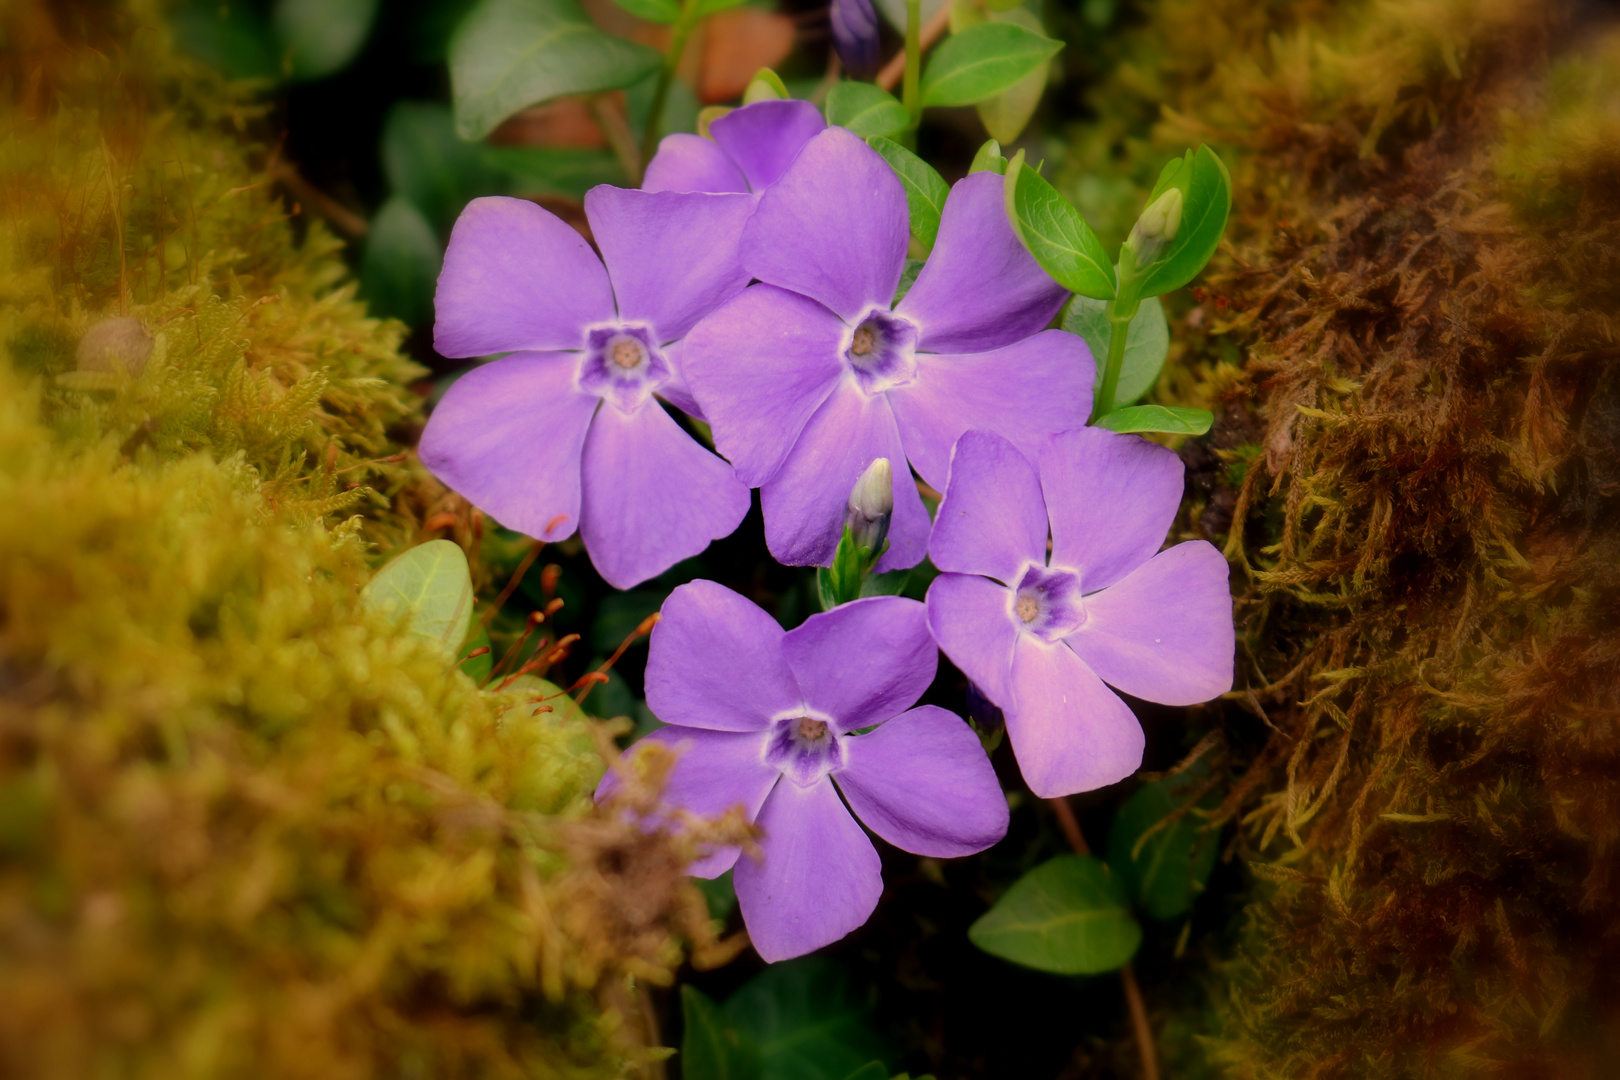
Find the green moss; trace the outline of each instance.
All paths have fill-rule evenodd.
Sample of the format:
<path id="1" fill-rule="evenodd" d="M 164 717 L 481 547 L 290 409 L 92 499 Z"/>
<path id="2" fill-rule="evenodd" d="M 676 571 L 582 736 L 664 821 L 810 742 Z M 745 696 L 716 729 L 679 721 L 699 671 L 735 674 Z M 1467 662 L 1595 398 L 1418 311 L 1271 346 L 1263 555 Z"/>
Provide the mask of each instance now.
<path id="1" fill-rule="evenodd" d="M 325 232 L 295 238 L 252 143 L 253 110 L 235 88 L 171 57 L 151 13 L 108 14 L 106 39 L 67 37 L 41 4 L 13 4 L 0 18 L 7 79 L 0 112 L 0 528 L 0 1073 L 22 1077 L 450 1076 L 575 1078 L 624 1076 L 650 1054 L 639 1024 L 641 984 L 668 981 L 686 943 L 713 948 L 713 926 L 679 870 L 690 850 L 592 805 L 607 735 L 546 683 L 483 692 L 426 644 L 357 602 L 374 560 L 416 538 L 418 509 L 444 496 L 403 453 L 420 411 L 406 384 L 420 373 L 398 350 L 403 328 L 366 315 Z M 152 339 L 141 370 L 76 370 L 79 342 L 105 318 L 137 317 Z M 657 771 L 629 779 L 622 800 L 640 806 L 655 788 Z"/>

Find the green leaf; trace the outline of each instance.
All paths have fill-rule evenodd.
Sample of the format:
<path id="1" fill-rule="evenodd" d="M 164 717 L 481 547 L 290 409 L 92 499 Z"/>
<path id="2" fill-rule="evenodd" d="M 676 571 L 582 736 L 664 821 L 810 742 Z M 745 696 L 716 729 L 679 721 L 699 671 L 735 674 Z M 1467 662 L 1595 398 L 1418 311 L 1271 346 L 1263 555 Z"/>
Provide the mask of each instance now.
<path id="1" fill-rule="evenodd" d="M 455 658 L 457 648 L 466 634 L 474 597 L 466 555 L 460 547 L 449 540 L 434 540 L 410 549 L 381 568 L 361 592 L 361 604 L 394 619 L 404 619 L 408 632 L 436 644 L 448 661 Z"/>
<path id="2" fill-rule="evenodd" d="M 977 103 L 977 111 L 989 134 L 999 142 L 1010 143 L 1016 140 L 1030 121 L 1047 86 L 1050 62 L 1039 65 L 1027 75 L 998 95 Z M 994 12 L 990 17 L 993 21 L 1010 23 L 1040 34 L 1043 29 L 1040 20 L 1028 8 L 1014 7 L 1010 10 Z"/>
<path id="3" fill-rule="evenodd" d="M 1005 196 L 1010 223 L 1034 258 L 1054 279 L 1074 293 L 1107 301 L 1115 297 L 1114 268 L 1096 235 L 1072 205 L 1055 188 L 1024 162 L 1024 153 L 1020 150 L 1006 168 Z"/>
<path id="4" fill-rule="evenodd" d="M 1107 861 L 1137 905 L 1154 919 L 1171 920 L 1185 913 L 1206 884 L 1217 857 L 1217 835 L 1202 829 L 1202 819 L 1188 811 L 1167 826 L 1148 832 L 1185 802 L 1185 794 L 1195 778 L 1184 775 L 1143 785 L 1116 813 L 1109 832 Z"/>
<path id="5" fill-rule="evenodd" d="M 361 289 L 373 312 L 378 315 L 397 318 L 412 326 L 425 325 L 432 317 L 434 292 L 443 254 L 438 237 L 429 221 L 413 203 L 402 195 L 395 195 L 388 200 L 371 221 L 361 261 Z"/>
<path id="6" fill-rule="evenodd" d="M 611 152 L 584 148 L 529 146 L 486 147 L 481 155 L 486 166 L 502 177 L 501 187 L 506 193 L 520 196 L 559 195 L 580 200 L 589 189 L 600 184 L 623 185 L 627 182 L 621 164 Z"/>
<path id="7" fill-rule="evenodd" d="M 1002 93 L 1042 65 L 1062 48 L 1062 43 L 1011 23 L 987 22 L 967 28 L 938 45 L 921 79 L 921 98 L 923 106 L 945 106 L 973 104 Z"/>
<path id="8" fill-rule="evenodd" d="M 910 216 L 910 231 L 926 251 L 931 249 L 936 238 L 945 201 L 949 194 L 949 187 L 935 170 L 915 154 L 890 139 L 880 136 L 867 139 L 868 144 L 888 161 L 901 181 L 905 190 Z"/>
<path id="9" fill-rule="evenodd" d="M 592 650 L 609 656 L 650 614 L 659 611 L 672 589 L 660 588 L 611 593 L 600 602 L 589 637 Z M 648 638 L 642 636 L 638 642 L 644 645 Z"/>
<path id="10" fill-rule="evenodd" d="M 460 25 L 450 45 L 450 69 L 457 128 L 463 138 L 480 139 L 517 111 L 557 96 L 629 87 L 659 67 L 663 57 L 655 50 L 600 31 L 585 15 L 576 0 L 483 0 Z"/>
<path id="11" fill-rule="evenodd" d="M 699 10 L 700 16 L 707 16 L 731 9 L 749 1 L 747 0 L 703 0 Z"/>
<path id="12" fill-rule="evenodd" d="M 902 103 L 888 93 L 873 84 L 854 80 L 846 80 L 833 85 L 826 99 L 825 112 L 828 123 L 843 126 L 863 138 L 892 135 L 905 129 L 910 121 L 909 114 Z"/>
<path id="13" fill-rule="evenodd" d="M 659 121 L 659 138 L 675 133 L 693 133 L 696 129 L 701 105 L 692 87 L 682 79 L 674 79 L 670 85 Z M 642 138 L 656 91 L 657 75 L 649 75 L 628 89 L 626 96 L 626 118 L 632 134 L 638 143 Z"/>
<path id="14" fill-rule="evenodd" d="M 1001 147 L 998 141 L 993 138 L 986 141 L 975 154 L 969 169 L 969 174 L 985 171 L 993 171 L 1004 175 L 1007 168 L 1007 161 L 1002 154 Z"/>
<path id="15" fill-rule="evenodd" d="M 890 1080 L 891 1074 L 881 1061 L 873 1061 L 849 1074 L 843 1080 Z"/>
<path id="16" fill-rule="evenodd" d="M 639 18 L 656 23 L 671 24 L 679 19 L 681 8 L 679 0 L 614 0 L 620 7 Z"/>
<path id="17" fill-rule="evenodd" d="M 1212 427 L 1213 414 L 1203 409 L 1154 405 L 1139 405 L 1114 410 L 1096 421 L 1096 426 L 1123 433 L 1154 432 L 1172 434 L 1203 435 Z"/>
<path id="18" fill-rule="evenodd" d="M 290 76 L 296 80 L 313 80 L 333 74 L 348 65 L 363 47 L 377 14 L 378 0 L 277 0 L 271 16 L 272 27 Z"/>
<path id="19" fill-rule="evenodd" d="M 714 879 L 692 878 L 693 885 L 703 894 L 711 919 L 725 921 L 738 904 L 734 888 L 732 871 L 728 870 Z"/>
<path id="20" fill-rule="evenodd" d="M 879 574 L 871 574 L 864 581 L 860 590 L 860 597 L 901 595 L 905 589 L 911 574 L 911 569 L 902 569 Z"/>
<path id="21" fill-rule="evenodd" d="M 763 1074 L 760 1050 L 753 1040 L 742 1034 L 713 1001 L 689 984 L 680 988 L 685 1031 L 681 1049 L 682 1076 L 690 1080 L 760 1080 Z"/>
<path id="22" fill-rule="evenodd" d="M 856 999 L 841 968 L 824 957 L 810 956 L 772 965 L 741 988 L 726 1002 L 725 1013 L 741 1034 L 752 1038 L 760 1048 L 765 1075 L 773 1080 L 841 1080 L 875 1058 L 885 1058 L 889 1049 L 869 1024 L 869 1008 Z"/>
<path id="23" fill-rule="evenodd" d="M 169 19 L 176 41 L 185 53 L 215 68 L 231 79 L 277 79 L 281 75 L 275 54 L 269 45 L 271 34 L 259 14 L 244 4 L 222 4 L 208 0 L 194 1 L 173 11 Z"/>
<path id="24" fill-rule="evenodd" d="M 491 651 L 479 656 L 465 659 L 473 652 L 480 648 L 491 649 L 491 642 L 486 629 L 475 611 L 470 611 L 468 633 L 457 652 L 457 657 L 463 661 L 459 666 L 460 670 L 467 675 L 477 684 L 482 684 L 491 674 L 494 658 Z"/>
<path id="25" fill-rule="evenodd" d="M 1180 224 L 1174 239 L 1159 259 L 1142 271 L 1135 288 L 1135 294 L 1142 297 L 1162 295 L 1184 286 L 1203 269 L 1217 248 L 1228 218 L 1231 202 L 1231 184 L 1225 165 L 1207 146 L 1200 146 L 1172 182 L 1161 176 L 1160 184 L 1167 189 L 1171 182 L 1182 185 L 1184 200 Z M 1156 186 L 1156 196 L 1163 191 Z"/>
<path id="26" fill-rule="evenodd" d="M 1160 373 L 1168 351 L 1169 332 L 1161 301 L 1155 296 L 1142 301 L 1129 327 L 1129 334 L 1115 392 L 1115 403 L 1127 404 L 1138 399 L 1150 389 Z M 1108 302 L 1077 295 L 1067 305 L 1060 328 L 1083 337 L 1097 366 L 1097 385 L 1100 385 L 1108 354 L 1111 325 L 1106 315 Z"/>
<path id="27" fill-rule="evenodd" d="M 991 910 L 977 920 L 969 929 L 969 939 L 982 950 L 1034 969 L 1064 974 L 1094 974 L 1118 968 L 1130 959 L 1141 942 L 1141 928 L 1132 916 L 1123 885 L 1097 857 L 1087 855 L 1063 855 L 1042 864 L 1017 881 Z"/>
<path id="28" fill-rule="evenodd" d="M 793 97 L 779 75 L 769 67 L 762 67 L 755 74 L 744 93 L 743 104 L 751 104 L 757 101 L 787 99 Z"/>
<path id="29" fill-rule="evenodd" d="M 384 173 L 393 192 L 407 197 L 436 228 L 446 231 L 469 199 L 498 190 L 500 176 L 485 161 L 483 147 L 457 137 L 451 112 L 444 104 L 401 100 L 391 108 L 384 124 L 380 155 Z"/>

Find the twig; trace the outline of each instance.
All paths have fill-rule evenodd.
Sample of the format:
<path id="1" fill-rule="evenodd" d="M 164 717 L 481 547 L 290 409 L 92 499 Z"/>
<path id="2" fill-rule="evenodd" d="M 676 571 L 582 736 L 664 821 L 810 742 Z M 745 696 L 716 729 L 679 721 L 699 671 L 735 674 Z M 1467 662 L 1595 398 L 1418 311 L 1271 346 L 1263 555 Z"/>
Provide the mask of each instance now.
<path id="1" fill-rule="evenodd" d="M 504 588 L 481 618 L 482 625 L 487 628 L 503 606 L 519 586 L 525 575 L 532 566 L 545 546 L 545 542 L 537 540 L 518 565 Z"/>
<path id="2" fill-rule="evenodd" d="M 949 23 L 950 3 L 942 6 L 939 11 L 922 26 L 920 33 L 920 51 L 931 47 L 944 33 Z M 907 52 L 903 49 L 891 58 L 880 71 L 875 82 L 885 90 L 892 92 L 904 75 Z"/>
<path id="3" fill-rule="evenodd" d="M 1131 966 L 1128 962 L 1119 969 L 1126 1000 L 1131 1017 L 1135 1038 L 1142 1061 L 1143 1080 L 1158 1080 L 1159 1076 L 1152 1032 L 1143 999 Z"/>
<path id="4" fill-rule="evenodd" d="M 278 162 L 271 167 L 271 177 L 289 191 L 299 204 L 306 205 L 347 236 L 356 239 L 364 237 L 370 229 L 367 221 L 315 187 L 302 177 L 292 165 Z"/>
<path id="5" fill-rule="evenodd" d="M 1141 1060 L 1144 1080 L 1160 1080 L 1152 1031 L 1141 992 L 1130 964 L 1126 962 L 1119 969 L 1128 1010 L 1131 1016 L 1133 1032 Z M 1087 855 L 1091 853 L 1082 833 L 1077 819 L 1065 798 L 1059 797 L 1048 800 L 1068 841 L 1077 854 Z"/>

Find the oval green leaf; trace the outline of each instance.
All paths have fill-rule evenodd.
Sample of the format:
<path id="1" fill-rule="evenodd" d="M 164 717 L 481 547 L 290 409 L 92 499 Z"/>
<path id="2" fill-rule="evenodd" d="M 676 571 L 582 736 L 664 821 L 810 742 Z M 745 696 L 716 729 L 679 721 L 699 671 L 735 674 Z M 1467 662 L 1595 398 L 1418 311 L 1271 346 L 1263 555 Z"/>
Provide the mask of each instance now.
<path id="1" fill-rule="evenodd" d="M 1202 409 L 1156 405 L 1138 405 L 1114 410 L 1096 421 L 1096 426 L 1123 433 L 1139 433 L 1148 432 L 1172 434 L 1201 435 L 1209 430 L 1213 422 L 1213 414 Z"/>
<path id="2" fill-rule="evenodd" d="M 700 991 L 689 985 L 683 985 L 680 990 L 685 1031 L 681 1048 L 682 1075 L 690 1080 L 759 1080 L 762 1074 L 762 1064 L 758 1046 L 727 1019 L 719 1006 Z"/>
<path id="3" fill-rule="evenodd" d="M 484 161 L 485 148 L 458 137 L 450 109 L 439 103 L 401 100 L 390 109 L 384 124 L 380 155 L 385 175 L 393 192 L 408 197 L 436 228 L 447 230 L 469 199 L 496 190 L 501 177 Z"/>
<path id="4" fill-rule="evenodd" d="M 1030 121 L 1047 86 L 1050 63 L 1045 61 L 1002 93 L 978 103 L 976 110 L 987 131 L 996 141 L 1009 144 L 1015 141 Z M 1014 7 L 1009 10 L 997 11 L 990 15 L 991 20 L 1010 23 L 1038 33 L 1043 29 L 1039 18 L 1026 7 Z"/>
<path id="5" fill-rule="evenodd" d="M 901 181 L 905 191 L 910 215 L 910 231 L 926 252 L 931 249 L 937 236 L 940 220 L 950 188 L 935 170 L 915 154 L 886 137 L 867 138 L 868 144 L 888 161 Z"/>
<path id="6" fill-rule="evenodd" d="M 387 616 L 404 619 L 408 633 L 429 640 L 444 653 L 447 660 L 454 660 L 458 646 L 467 634 L 469 616 L 474 601 L 467 557 L 461 548 L 449 540 L 434 540 L 411 549 L 382 567 L 361 592 L 361 603 Z"/>
<path id="7" fill-rule="evenodd" d="M 1200 146 L 1183 172 L 1168 180 L 1163 175 L 1156 189 L 1182 183 L 1184 203 L 1180 225 L 1175 238 L 1160 259 L 1145 269 L 1136 286 L 1136 294 L 1143 297 L 1162 295 L 1184 286 L 1202 270 L 1214 253 L 1224 231 L 1231 205 L 1231 183 L 1223 162 L 1206 146 Z"/>
<path id="8" fill-rule="evenodd" d="M 1015 232 L 1039 264 L 1060 284 L 1078 294 L 1107 301 L 1115 297 L 1114 269 L 1097 236 L 1072 205 L 1055 188 L 1025 163 L 1022 150 L 1007 164 L 1005 191 L 1008 217 Z"/>
<path id="9" fill-rule="evenodd" d="M 654 49 L 602 32 L 586 17 L 576 0 L 482 0 L 457 29 L 449 50 L 453 97 L 458 132 L 466 139 L 480 139 L 517 111 L 559 96 L 628 87 L 658 68 L 663 57 Z"/>
<path id="10" fill-rule="evenodd" d="M 1063 43 L 1011 23 L 987 22 L 966 28 L 937 47 L 921 79 L 921 98 L 923 106 L 946 106 L 975 104 L 1006 91 L 1041 66 L 1062 48 Z"/>
<path id="11" fill-rule="evenodd" d="M 887 1055 L 889 1047 L 870 1025 L 870 1009 L 851 987 L 841 967 L 824 957 L 809 956 L 772 965 L 728 998 L 723 1012 L 743 1036 L 751 1037 L 760 1048 L 765 1075 L 776 1080 L 843 1080 L 849 1073 Z"/>
<path id="12" fill-rule="evenodd" d="M 906 129 L 911 118 L 902 103 L 874 84 L 847 79 L 834 85 L 828 93 L 825 110 L 828 123 L 844 127 L 863 138 L 892 135 Z"/>
<path id="13" fill-rule="evenodd" d="M 1182 805 L 1193 778 L 1185 775 L 1143 785 L 1116 813 L 1108 836 L 1108 862 L 1136 904 L 1156 920 L 1171 920 L 1185 913 L 1206 884 L 1217 856 L 1217 836 L 1201 829 L 1202 819 L 1187 812 L 1165 827 L 1153 828 Z"/>
<path id="14" fill-rule="evenodd" d="M 969 939 L 983 951 L 1031 968 L 1062 974 L 1093 974 L 1116 969 L 1129 960 L 1140 944 L 1142 932 L 1132 914 L 1121 883 L 1096 856 L 1064 855 L 1043 863 L 1015 883 L 994 907 L 969 928 Z"/>
<path id="15" fill-rule="evenodd" d="M 614 0 L 618 5 L 626 11 L 639 18 L 656 23 L 671 24 L 679 19 L 681 8 L 679 0 Z"/>
<path id="16" fill-rule="evenodd" d="M 397 318 L 410 325 L 423 325 L 432 318 L 434 292 L 443 254 L 438 237 L 429 221 L 411 201 L 402 195 L 395 195 L 387 201 L 371 221 L 361 262 L 361 290 L 375 315 Z"/>
<path id="17" fill-rule="evenodd" d="M 1116 403 L 1127 404 L 1138 399 L 1150 389 L 1161 371 L 1168 351 L 1169 332 L 1161 301 L 1156 296 L 1143 300 L 1129 327 L 1126 349 L 1122 362 L 1115 393 Z M 1060 328 L 1083 337 L 1097 365 L 1097 386 L 1101 383 L 1109 348 L 1111 325 L 1107 317 L 1107 302 L 1077 295 L 1067 305 Z"/>
<path id="18" fill-rule="evenodd" d="M 272 28 L 289 73 L 294 80 L 318 79 L 339 71 L 351 62 L 365 43 L 377 14 L 378 0 L 278 0 L 272 12 Z"/>

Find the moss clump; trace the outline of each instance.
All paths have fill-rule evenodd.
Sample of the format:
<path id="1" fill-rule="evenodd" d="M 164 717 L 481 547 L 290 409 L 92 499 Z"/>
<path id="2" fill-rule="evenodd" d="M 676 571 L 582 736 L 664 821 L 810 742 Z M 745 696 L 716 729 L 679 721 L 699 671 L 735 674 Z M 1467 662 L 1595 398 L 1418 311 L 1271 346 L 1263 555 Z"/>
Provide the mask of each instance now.
<path id="1" fill-rule="evenodd" d="M 253 119 L 233 89 L 169 56 L 155 22 L 113 10 L 95 24 L 108 38 L 67 37 L 43 5 L 20 3 L 0 16 L 6 86 L 0 100 L 0 714 L 0 1074 L 21 1077 L 618 1077 L 643 1060 L 657 1034 L 640 1030 L 639 983 L 667 981 L 685 943 L 714 944 L 702 900 L 678 875 L 689 850 L 591 805 L 602 766 L 596 725 L 544 683 L 484 692 L 424 643 L 357 602 L 373 558 L 414 538 L 413 507 L 437 496 L 402 452 L 417 414 L 397 325 L 367 318 L 324 232 L 296 239 L 235 128 Z M 657 777 L 627 782 L 621 803 L 644 805 Z"/>
<path id="2" fill-rule="evenodd" d="M 1222 416 L 1213 441 L 1186 448 L 1202 490 L 1192 527 L 1223 543 L 1243 574 L 1239 689 L 1212 719 L 1228 752 L 1232 786 L 1222 817 L 1241 822 L 1235 847 L 1259 881 L 1217 1005 L 1212 1049 L 1234 1076 L 1599 1076 L 1620 1025 L 1620 848 L 1620 319 L 1620 175 L 1614 148 L 1614 79 L 1620 36 L 1553 5 L 1422 0 L 1337 6 L 1160 0 L 1134 57 L 1112 86 L 1126 153 L 1212 138 L 1229 154 L 1238 193 L 1231 247 L 1179 328 L 1187 349 L 1182 373 L 1160 384 L 1168 400 L 1214 401 Z"/>

